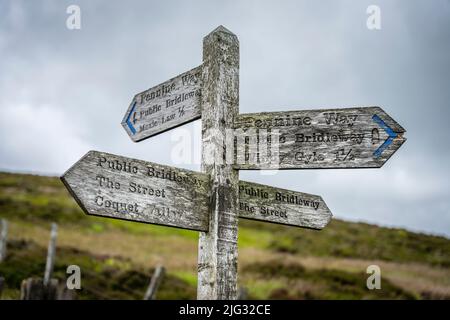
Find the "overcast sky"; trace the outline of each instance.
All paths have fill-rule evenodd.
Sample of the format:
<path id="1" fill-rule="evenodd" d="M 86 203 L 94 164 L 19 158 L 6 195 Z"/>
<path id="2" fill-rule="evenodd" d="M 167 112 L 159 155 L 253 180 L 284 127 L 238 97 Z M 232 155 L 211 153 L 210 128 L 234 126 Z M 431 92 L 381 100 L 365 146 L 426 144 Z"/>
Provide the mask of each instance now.
<path id="1" fill-rule="evenodd" d="M 220 24 L 236 33 L 240 41 L 240 113 L 376 105 L 380 106 L 406 129 L 407 141 L 381 169 L 284 171 L 271 175 L 253 171 L 240 173 L 241 178 L 274 186 L 321 195 L 336 217 L 450 236 L 450 0 L 427 1 L 297 1 L 98 1 L 1 1 L 0 5 L 0 166 L 2 170 L 60 175 L 89 150 L 93 149 L 180 167 L 199 170 L 198 164 L 179 163 L 171 156 L 177 135 L 192 136 L 193 159 L 200 153 L 199 121 L 184 126 L 138 143 L 133 143 L 120 124 L 128 105 L 135 94 L 201 64 L 202 58 L 202 38 Z M 66 27 L 67 7 L 74 4 L 81 8 L 81 30 L 70 30 Z M 378 5 L 381 11 L 381 30 L 369 30 L 366 25 L 368 5 Z"/>

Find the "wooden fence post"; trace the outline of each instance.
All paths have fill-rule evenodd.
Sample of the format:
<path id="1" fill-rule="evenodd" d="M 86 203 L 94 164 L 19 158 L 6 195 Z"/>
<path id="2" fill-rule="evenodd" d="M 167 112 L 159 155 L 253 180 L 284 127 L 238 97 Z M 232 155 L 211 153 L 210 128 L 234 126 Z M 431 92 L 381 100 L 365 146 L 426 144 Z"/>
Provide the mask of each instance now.
<path id="1" fill-rule="evenodd" d="M 155 300 L 157 291 L 161 283 L 165 273 L 165 268 L 162 266 L 157 266 L 152 276 L 150 283 L 144 296 L 144 300 Z"/>
<path id="2" fill-rule="evenodd" d="M 7 220 L 3 219 L 1 221 L 0 244 L 0 262 L 1 262 L 5 259 L 6 255 L 7 244 L 8 224 Z"/>
<path id="3" fill-rule="evenodd" d="M 57 300 L 58 290 L 58 283 L 59 283 L 57 279 L 51 279 L 47 285 L 44 285 L 42 278 L 29 278 L 22 281 L 21 287 L 21 291 L 20 300 Z"/>
<path id="4" fill-rule="evenodd" d="M 3 288 L 4 288 L 4 284 L 5 282 L 4 277 L 0 277 L 0 297 L 1 299 Z"/>
<path id="5" fill-rule="evenodd" d="M 218 300 L 236 299 L 237 269 L 238 199 L 238 184 L 239 174 L 225 157 L 229 152 L 227 142 L 227 128 L 233 128 L 234 121 L 239 112 L 239 44 L 237 36 L 232 33 L 221 25 L 203 39 L 202 96 L 201 100 L 202 136 L 202 171 L 210 176 L 211 184 L 209 215 L 209 231 L 200 233 L 199 241 L 197 298 L 201 300 L 209 299 Z"/>
<path id="6" fill-rule="evenodd" d="M 43 283 L 46 287 L 49 283 L 53 272 L 56 249 L 57 230 L 58 228 L 56 223 L 52 223 L 51 230 L 50 240 L 49 242 L 47 256 L 46 265 Z"/>

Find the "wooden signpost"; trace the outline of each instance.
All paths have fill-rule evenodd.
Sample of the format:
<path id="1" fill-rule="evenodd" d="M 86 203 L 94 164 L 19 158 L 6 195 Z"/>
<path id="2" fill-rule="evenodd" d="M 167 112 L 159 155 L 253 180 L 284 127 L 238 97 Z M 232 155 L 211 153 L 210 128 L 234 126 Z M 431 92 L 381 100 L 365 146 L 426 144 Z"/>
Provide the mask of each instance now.
<path id="1" fill-rule="evenodd" d="M 136 142 L 196 119 L 202 118 L 202 172 L 196 172 L 91 150 L 60 178 L 81 207 L 88 214 L 181 228 L 199 231 L 198 280 L 197 299 L 237 299 L 237 251 L 238 217 L 319 230 L 325 227 L 331 219 L 331 212 L 320 196 L 277 188 L 239 180 L 239 169 L 354 168 L 381 167 L 403 143 L 405 130 L 380 108 L 374 107 L 246 114 L 239 115 L 239 43 L 235 34 L 220 26 L 204 38 L 202 65 L 134 96 L 121 124 L 132 140 Z"/>

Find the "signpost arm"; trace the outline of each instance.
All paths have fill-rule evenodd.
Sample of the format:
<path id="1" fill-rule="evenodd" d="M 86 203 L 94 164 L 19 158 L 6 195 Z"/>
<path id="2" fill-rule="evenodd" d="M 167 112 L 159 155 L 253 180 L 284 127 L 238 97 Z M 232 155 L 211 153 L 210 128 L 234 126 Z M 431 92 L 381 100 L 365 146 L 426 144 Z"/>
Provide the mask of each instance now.
<path id="1" fill-rule="evenodd" d="M 231 146 L 226 145 L 226 129 L 233 127 L 234 119 L 238 116 L 239 100 L 239 43 L 236 35 L 220 26 L 204 38 L 203 42 L 202 99 L 202 171 L 210 175 L 211 183 L 211 190 L 209 212 L 209 232 L 200 232 L 198 263 L 198 286 L 197 297 L 201 300 L 211 299 L 218 300 L 236 299 L 237 271 L 238 193 L 238 171 L 225 161 L 226 148 Z"/>

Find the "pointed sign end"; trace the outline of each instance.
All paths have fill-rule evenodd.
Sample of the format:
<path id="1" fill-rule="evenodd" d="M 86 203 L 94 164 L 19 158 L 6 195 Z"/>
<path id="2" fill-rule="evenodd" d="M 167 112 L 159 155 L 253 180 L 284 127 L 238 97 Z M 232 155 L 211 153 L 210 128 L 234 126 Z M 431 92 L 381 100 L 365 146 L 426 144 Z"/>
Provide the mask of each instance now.
<path id="1" fill-rule="evenodd" d="M 60 179 L 68 191 L 83 211 L 87 214 L 89 214 L 88 210 L 86 208 L 79 198 L 76 191 L 77 188 L 74 179 L 74 172 L 83 160 L 90 155 L 97 151 L 91 150 L 90 150 L 79 160 L 75 163 L 61 176 L 60 175 Z"/>
<path id="2" fill-rule="evenodd" d="M 69 185 L 70 176 L 71 172 L 87 157 L 92 154 L 98 152 L 94 150 L 90 150 L 76 162 L 65 172 L 64 172 L 62 176 L 60 176 L 60 179 L 69 190 L 70 192 L 70 183 Z"/>
<path id="3" fill-rule="evenodd" d="M 380 107 L 374 107 L 376 111 L 372 116 L 372 121 L 376 124 L 378 129 L 381 130 L 387 134 L 387 138 L 373 153 L 374 159 L 379 160 L 377 168 L 381 168 L 389 159 L 403 144 L 406 140 L 405 133 L 406 135 L 406 130 L 399 124 Z"/>
<path id="4" fill-rule="evenodd" d="M 320 230 L 324 228 L 331 222 L 333 215 L 331 211 L 326 203 L 320 195 L 319 197 L 325 210 L 324 209 L 325 215 L 324 213 L 325 218 L 322 220 L 320 226 L 318 226 L 318 230 Z"/>
<path id="5" fill-rule="evenodd" d="M 374 106 L 378 112 L 376 114 L 389 124 L 396 133 L 402 134 L 406 133 L 406 130 L 396 121 L 387 113 L 384 111 L 382 107 L 378 106 Z"/>

